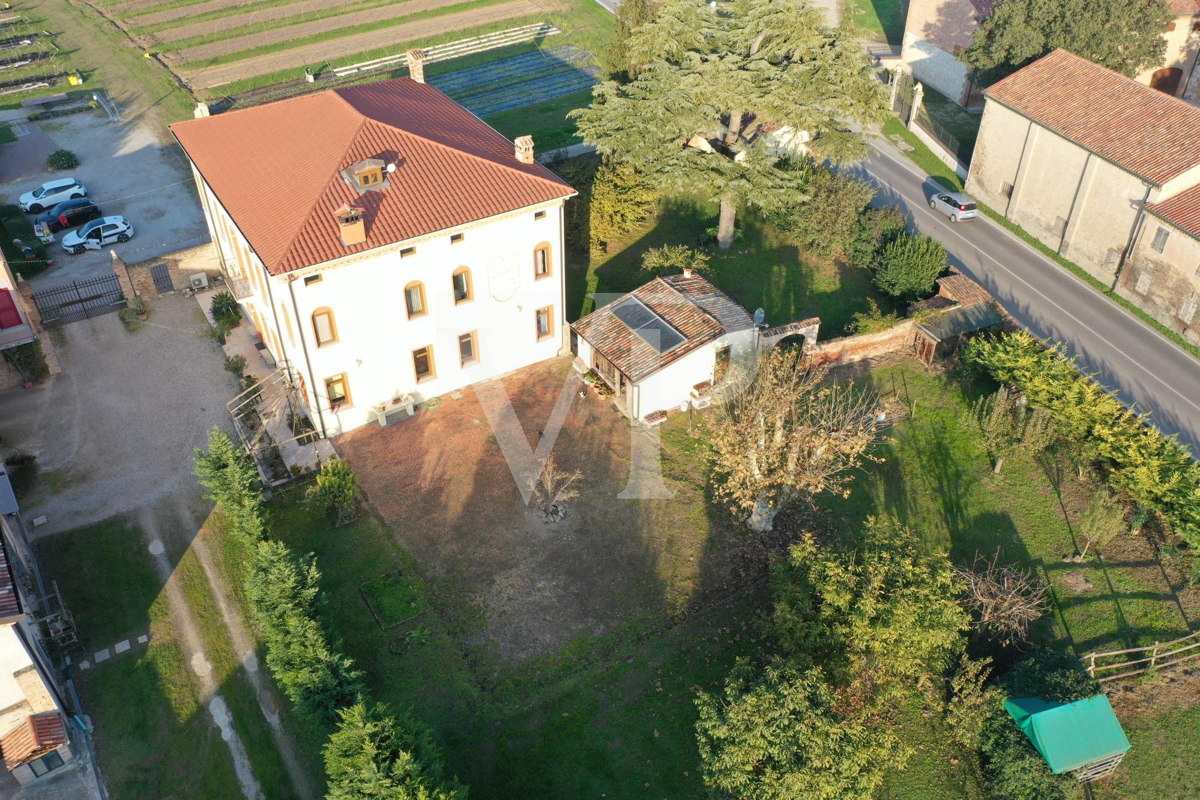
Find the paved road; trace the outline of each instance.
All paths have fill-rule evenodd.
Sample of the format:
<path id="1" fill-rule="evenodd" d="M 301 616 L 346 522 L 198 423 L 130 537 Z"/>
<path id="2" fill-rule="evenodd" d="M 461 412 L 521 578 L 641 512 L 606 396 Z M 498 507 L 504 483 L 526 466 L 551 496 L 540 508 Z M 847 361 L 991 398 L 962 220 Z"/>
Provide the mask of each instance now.
<path id="1" fill-rule="evenodd" d="M 952 263 L 987 288 L 1013 317 L 1040 338 L 1065 343 L 1084 369 L 1096 373 L 1099 380 L 1140 411 L 1148 411 L 1161 431 L 1178 434 L 1195 454 L 1200 453 L 1200 362 L 1071 274 L 988 218 L 955 225 L 929 208 L 926 198 L 933 189 L 930 180 L 889 143 L 879 141 L 875 155 L 858 169 L 880 189 L 879 201 L 897 205 L 908 214 L 913 225 L 945 243 Z"/>

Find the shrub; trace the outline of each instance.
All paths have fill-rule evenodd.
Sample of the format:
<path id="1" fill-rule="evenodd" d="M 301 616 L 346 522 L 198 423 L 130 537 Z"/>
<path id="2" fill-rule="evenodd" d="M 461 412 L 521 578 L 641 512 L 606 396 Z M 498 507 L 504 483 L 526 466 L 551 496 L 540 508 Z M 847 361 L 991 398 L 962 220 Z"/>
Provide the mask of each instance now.
<path id="1" fill-rule="evenodd" d="M 707 273 L 710 269 L 710 255 L 685 245 L 665 245 L 647 250 L 642 256 L 642 271 L 651 277 L 673 275 L 677 275 L 689 268 L 697 273 Z"/>
<path id="2" fill-rule="evenodd" d="M 855 312 L 852 316 L 852 321 L 849 326 L 849 331 L 853 334 L 867 334 L 880 333 L 890 329 L 901 321 L 899 315 L 894 312 L 884 315 L 874 299 L 868 298 L 869 309 L 865 312 Z"/>
<path id="3" fill-rule="evenodd" d="M 196 449 L 194 459 L 194 471 L 199 481 L 208 491 L 207 497 L 217 503 L 228 518 L 234 533 L 245 540 L 256 541 L 261 538 L 265 529 L 265 513 L 262 507 L 262 499 L 257 470 L 250 458 L 220 429 L 215 427 L 209 431 L 207 451 Z"/>
<path id="4" fill-rule="evenodd" d="M 633 165 L 609 157 L 602 160 L 597 169 L 590 196 L 589 236 L 591 248 L 606 252 L 609 244 L 614 243 L 641 224 L 654 210 L 658 194 Z"/>
<path id="5" fill-rule="evenodd" d="M 551 167 L 558 175 L 578 192 L 577 196 L 563 206 L 564 232 L 566 246 L 576 251 L 587 251 L 592 248 L 590 215 L 592 191 L 597 172 L 601 162 L 597 157 L 591 156 L 566 160 Z"/>
<path id="6" fill-rule="evenodd" d="M 118 316 L 127 329 L 131 332 L 137 332 L 142 328 L 144 321 L 141 317 L 148 317 L 150 312 L 150 307 L 146 304 L 142 298 L 135 298 L 126 307 L 118 312 Z"/>
<path id="7" fill-rule="evenodd" d="M 232 324 L 240 320 L 242 315 L 240 305 L 232 293 L 228 291 L 222 291 L 213 296 L 211 310 L 214 320 L 219 324 L 226 323 Z"/>
<path id="8" fill-rule="evenodd" d="M 46 164 L 48 170 L 53 171 L 59 171 L 73 169 L 80 165 L 80 161 L 76 154 L 71 151 L 63 149 L 55 150 L 47 159 Z"/>
<path id="9" fill-rule="evenodd" d="M 1072 654 L 1054 649 L 1041 649 L 1016 665 L 1002 678 L 1001 685 L 1009 697 L 1042 697 L 1049 700 L 1066 703 L 1094 696 L 1100 693 L 1100 685 L 1087 671 L 1081 660 Z"/>
<path id="10" fill-rule="evenodd" d="M 5 461 L 5 465 L 13 491 L 20 498 L 24 498 L 32 490 L 38 471 L 37 459 L 35 455 L 26 453 L 15 453 L 8 456 Z"/>
<path id="11" fill-rule="evenodd" d="M 45 358 L 40 341 L 36 339 L 32 342 L 4 350 L 2 355 L 16 371 L 27 381 L 45 380 L 50 374 L 49 365 Z"/>
<path id="12" fill-rule="evenodd" d="M 808 250 L 827 257 L 840 257 L 850 255 L 856 239 L 859 217 L 865 212 L 876 192 L 871 185 L 846 173 L 835 172 L 806 160 L 796 168 L 803 176 L 807 200 L 784 205 L 769 212 L 766 216 L 776 227 L 792 236 Z"/>
<path id="13" fill-rule="evenodd" d="M 337 526 L 350 522 L 357 514 L 361 499 L 361 491 L 350 463 L 333 456 L 323 464 L 314 482 L 306 492 L 306 501 L 313 510 L 326 516 Z"/>
<path id="14" fill-rule="evenodd" d="M 848 255 L 851 263 L 856 267 L 874 270 L 880 258 L 884 248 L 896 238 L 907 231 L 907 222 L 903 214 L 895 207 L 867 208 L 856 218 L 854 238 Z"/>
<path id="15" fill-rule="evenodd" d="M 941 243 L 929 236 L 900 234 L 884 247 L 875 269 L 874 281 L 878 288 L 890 297 L 907 300 L 912 300 L 928 294 L 932 290 L 936 279 L 946 267 L 946 251 Z"/>
<path id="16" fill-rule="evenodd" d="M 233 375 L 240 381 L 244 375 L 247 362 L 246 357 L 241 355 L 229 356 L 227 355 L 224 360 L 224 367 L 226 371 Z"/>
<path id="17" fill-rule="evenodd" d="M 1055 776 L 1024 734 L 1003 708 L 1001 701 L 997 699 L 988 718 L 982 727 L 980 739 L 980 752 L 983 762 L 985 777 L 991 796 L 1008 800 L 1063 800 L 1066 796 L 1064 789 L 1065 779 Z"/>

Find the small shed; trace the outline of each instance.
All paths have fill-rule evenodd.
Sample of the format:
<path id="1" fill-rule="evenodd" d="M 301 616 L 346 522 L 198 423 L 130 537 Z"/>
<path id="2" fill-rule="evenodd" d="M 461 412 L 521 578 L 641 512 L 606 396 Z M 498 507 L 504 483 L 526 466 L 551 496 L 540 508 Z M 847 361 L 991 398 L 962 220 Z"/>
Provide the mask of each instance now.
<path id="1" fill-rule="evenodd" d="M 1107 698 L 1101 694 L 1067 704 L 1035 697 L 1006 699 L 1005 708 L 1055 774 L 1073 772 L 1082 784 L 1113 772 L 1131 746 Z"/>
<path id="2" fill-rule="evenodd" d="M 942 310 L 935 311 L 930 318 L 923 322 L 917 322 L 916 346 L 918 357 L 928 365 L 939 351 L 951 347 L 961 336 L 998 325 L 1002 322 L 1002 318 L 993 305 L 980 303 L 968 306 L 957 306 Z"/>

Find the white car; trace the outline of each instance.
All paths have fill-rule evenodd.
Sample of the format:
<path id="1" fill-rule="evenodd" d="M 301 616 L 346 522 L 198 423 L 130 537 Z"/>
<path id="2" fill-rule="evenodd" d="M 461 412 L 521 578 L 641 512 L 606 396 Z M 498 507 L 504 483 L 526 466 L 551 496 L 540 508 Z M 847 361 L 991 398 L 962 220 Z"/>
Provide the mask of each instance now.
<path id="1" fill-rule="evenodd" d="M 122 216 L 110 216 L 94 220 L 79 228 L 64 235 L 61 244 L 65 251 L 72 254 L 78 254 L 90 249 L 99 249 L 106 245 L 116 242 L 125 243 L 134 236 L 134 227 Z"/>
<path id="2" fill-rule="evenodd" d="M 66 178 L 45 183 L 39 188 L 21 195 L 19 199 L 19 205 L 23 211 L 31 213 L 39 213 L 61 202 L 71 199 L 86 197 L 88 193 L 86 188 L 74 178 Z"/>
<path id="3" fill-rule="evenodd" d="M 962 193 L 939 192 L 930 199 L 930 207 L 936 211 L 940 211 L 948 216 L 952 222 L 956 223 L 962 220 L 969 220 L 977 218 L 978 214 L 977 205 L 973 199 Z"/>

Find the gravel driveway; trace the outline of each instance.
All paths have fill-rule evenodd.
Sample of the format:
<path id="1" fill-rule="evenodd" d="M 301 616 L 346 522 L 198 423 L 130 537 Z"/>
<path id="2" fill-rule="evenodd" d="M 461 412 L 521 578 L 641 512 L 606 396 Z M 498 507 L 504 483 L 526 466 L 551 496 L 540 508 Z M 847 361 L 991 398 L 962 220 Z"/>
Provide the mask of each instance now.
<path id="1" fill-rule="evenodd" d="M 128 243 L 114 247 L 127 263 L 139 262 L 207 242 L 209 238 L 191 173 L 181 150 L 166 130 L 160 130 L 140 114 L 122 123 L 110 122 L 104 114 L 83 113 L 39 123 L 56 148 L 71 150 L 80 157 L 81 167 L 62 174 L 41 174 L 0 185 L 2 201 L 14 204 L 20 195 L 52 179 L 69 175 L 81 181 L 106 215 L 124 215 L 135 227 L 135 237 Z M 57 242 L 49 247 L 56 265 L 30 281 L 38 288 L 68 280 L 108 274 L 112 260 L 105 249 L 77 255 L 65 254 Z"/>

